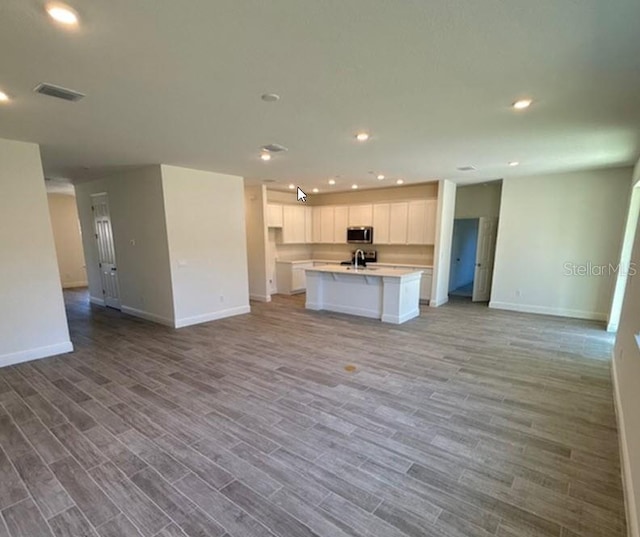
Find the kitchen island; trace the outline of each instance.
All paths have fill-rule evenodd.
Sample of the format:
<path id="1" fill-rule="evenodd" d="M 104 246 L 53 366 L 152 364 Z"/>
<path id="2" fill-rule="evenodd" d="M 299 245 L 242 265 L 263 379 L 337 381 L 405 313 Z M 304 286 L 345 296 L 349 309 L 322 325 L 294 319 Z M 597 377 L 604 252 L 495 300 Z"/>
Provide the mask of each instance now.
<path id="1" fill-rule="evenodd" d="M 420 282 L 422 271 L 415 269 L 394 269 L 381 267 L 356 269 L 352 266 L 326 265 L 306 269 L 306 308 L 314 310 L 326 310 L 366 317 L 380 319 L 384 322 L 400 324 L 419 316 Z"/>

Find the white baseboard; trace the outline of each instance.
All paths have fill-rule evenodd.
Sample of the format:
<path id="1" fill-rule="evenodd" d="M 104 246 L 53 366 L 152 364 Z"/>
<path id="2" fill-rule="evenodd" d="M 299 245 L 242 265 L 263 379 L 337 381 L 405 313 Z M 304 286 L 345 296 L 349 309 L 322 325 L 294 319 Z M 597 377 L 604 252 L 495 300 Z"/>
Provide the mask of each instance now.
<path id="1" fill-rule="evenodd" d="M 420 314 L 419 308 L 411 312 L 399 316 L 397 315 L 383 314 L 382 318 L 382 322 L 397 324 L 401 324 L 411 319 L 418 317 Z"/>
<path id="2" fill-rule="evenodd" d="M 430 299 L 429 302 L 429 306 L 434 307 L 438 307 L 445 304 L 449 301 L 449 297 L 447 296 L 440 300 Z"/>
<path id="3" fill-rule="evenodd" d="M 4 367 L 25 362 L 39 359 L 61 354 L 72 352 L 74 351 L 73 344 L 69 341 L 59 343 L 55 344 L 2 355 L 0 355 L 0 367 Z"/>
<path id="4" fill-rule="evenodd" d="M 241 306 L 218 311 L 196 316 L 177 319 L 173 325 L 176 328 L 180 328 L 212 321 L 232 316 L 250 313 L 250 306 Z"/>
<path id="5" fill-rule="evenodd" d="M 62 285 L 63 289 L 77 288 L 82 287 L 88 287 L 88 283 L 85 279 L 84 281 L 80 281 L 62 282 Z"/>
<path id="6" fill-rule="evenodd" d="M 489 301 L 490 308 L 521 312 L 575 318 L 590 320 L 607 321 L 607 313 L 595 312 L 579 310 L 522 304 L 494 301 Z"/>
<path id="7" fill-rule="evenodd" d="M 252 294 L 251 296 L 250 294 L 250 300 L 252 300 L 262 302 L 270 302 L 271 300 L 271 295 L 256 295 Z"/>
<path id="8" fill-rule="evenodd" d="M 104 306 L 106 305 L 104 300 L 105 299 L 92 296 L 90 296 L 89 301 L 90 299 L 90 303 L 100 306 Z"/>
<path id="9" fill-rule="evenodd" d="M 147 311 L 134 308 L 124 305 L 122 305 L 121 308 L 122 313 L 124 313 L 147 320 L 161 324 L 167 326 L 174 327 L 174 321 L 171 319 L 157 315 Z"/>
<path id="10" fill-rule="evenodd" d="M 612 376 L 614 395 L 614 404 L 617 422 L 621 464 L 622 472 L 622 481 L 625 503 L 628 537 L 640 537 L 640 523 L 635 505 L 635 497 L 630 462 L 629 450 L 626 438 L 625 419 L 620 397 L 619 387 L 616 364 L 615 354 L 612 354 Z"/>

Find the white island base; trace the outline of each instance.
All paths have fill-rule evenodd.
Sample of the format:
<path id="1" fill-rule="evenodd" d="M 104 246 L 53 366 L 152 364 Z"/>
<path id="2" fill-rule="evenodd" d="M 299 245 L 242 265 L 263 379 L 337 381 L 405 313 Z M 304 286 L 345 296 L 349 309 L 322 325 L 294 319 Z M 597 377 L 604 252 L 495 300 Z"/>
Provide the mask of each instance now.
<path id="1" fill-rule="evenodd" d="M 401 324 L 420 315 L 419 305 L 421 270 L 369 268 L 355 270 L 351 267 L 335 265 L 306 268 L 306 309 L 325 310 L 378 319 L 388 323 Z"/>

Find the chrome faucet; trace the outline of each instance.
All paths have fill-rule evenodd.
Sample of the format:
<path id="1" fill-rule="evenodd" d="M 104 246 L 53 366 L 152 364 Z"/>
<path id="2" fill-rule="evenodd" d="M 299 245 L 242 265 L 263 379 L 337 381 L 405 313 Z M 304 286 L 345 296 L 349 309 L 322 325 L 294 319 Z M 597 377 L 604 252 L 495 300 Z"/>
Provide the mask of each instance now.
<path id="1" fill-rule="evenodd" d="M 355 252 L 354 259 L 354 270 L 358 270 L 358 256 L 360 255 L 364 264 L 365 260 L 365 255 L 363 250 L 358 248 Z"/>

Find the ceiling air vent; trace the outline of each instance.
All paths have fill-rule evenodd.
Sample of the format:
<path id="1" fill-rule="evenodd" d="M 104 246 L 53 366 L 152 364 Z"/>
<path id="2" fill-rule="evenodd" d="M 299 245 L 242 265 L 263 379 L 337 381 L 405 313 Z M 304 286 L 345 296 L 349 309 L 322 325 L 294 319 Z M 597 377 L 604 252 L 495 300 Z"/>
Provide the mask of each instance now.
<path id="1" fill-rule="evenodd" d="M 68 89 L 48 83 L 42 83 L 35 87 L 34 92 L 41 94 L 61 99 L 68 101 L 75 102 L 85 97 L 85 95 L 76 91 Z"/>
<path id="2" fill-rule="evenodd" d="M 279 144 L 269 144 L 268 145 L 264 145 L 261 149 L 268 152 L 273 153 L 283 152 L 288 150 L 287 148 Z"/>
<path id="3" fill-rule="evenodd" d="M 457 170 L 465 172 L 476 171 L 476 168 L 473 166 L 460 166 L 462 167 L 458 167 Z"/>

